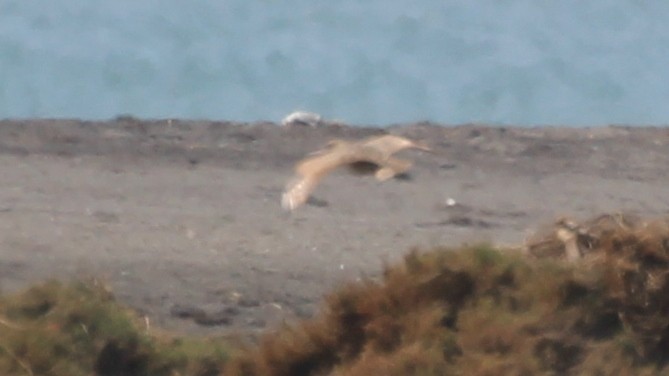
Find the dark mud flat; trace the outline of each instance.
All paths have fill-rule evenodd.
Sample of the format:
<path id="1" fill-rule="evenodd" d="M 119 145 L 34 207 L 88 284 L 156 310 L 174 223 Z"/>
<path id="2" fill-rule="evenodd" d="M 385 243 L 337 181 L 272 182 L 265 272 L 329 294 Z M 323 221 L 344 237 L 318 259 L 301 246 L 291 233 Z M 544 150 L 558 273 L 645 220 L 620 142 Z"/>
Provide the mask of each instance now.
<path id="1" fill-rule="evenodd" d="M 384 263 L 396 261 L 411 248 L 489 241 L 500 244 L 518 244 L 537 227 L 561 215 L 585 218 L 604 212 L 624 211 L 653 216 L 668 214 L 669 130 L 664 128 L 602 127 L 588 129 L 491 127 L 474 125 L 446 127 L 423 123 L 394 126 L 386 129 L 340 126 L 283 128 L 271 123 L 242 123 L 120 118 L 106 122 L 67 120 L 0 121 L 0 289 L 8 293 L 48 278 L 94 276 L 108 283 L 120 300 L 148 317 L 153 325 L 186 334 L 223 334 L 256 332 L 275 327 L 279 321 L 311 316 L 325 293 L 345 281 L 376 277 Z M 281 210 L 279 203 L 282 187 L 291 176 L 293 163 L 334 137 L 359 138 L 386 131 L 424 140 L 433 146 L 437 153 L 406 152 L 416 162 L 410 178 L 380 184 L 371 179 L 357 179 L 340 172 L 326 179 L 310 204 L 291 214 Z"/>

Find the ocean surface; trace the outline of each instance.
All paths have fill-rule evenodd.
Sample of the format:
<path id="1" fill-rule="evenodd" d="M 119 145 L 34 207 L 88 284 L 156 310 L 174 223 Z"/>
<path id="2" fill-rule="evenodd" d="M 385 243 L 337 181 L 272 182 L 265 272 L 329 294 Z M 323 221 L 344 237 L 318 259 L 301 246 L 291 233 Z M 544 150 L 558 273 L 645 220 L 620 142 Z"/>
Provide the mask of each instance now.
<path id="1" fill-rule="evenodd" d="M 0 118 L 55 117 L 106 119 L 125 114 L 146 118 L 179 118 L 250 121 L 263 120 L 277 121 L 294 110 L 306 110 L 353 124 L 380 125 L 426 120 L 449 124 L 476 123 L 579 126 L 613 124 L 669 125 L 669 0 L 612 0 L 602 1 L 552 0 L 428 0 L 422 1 L 352 0 L 328 1 L 306 0 L 0 0 Z"/>

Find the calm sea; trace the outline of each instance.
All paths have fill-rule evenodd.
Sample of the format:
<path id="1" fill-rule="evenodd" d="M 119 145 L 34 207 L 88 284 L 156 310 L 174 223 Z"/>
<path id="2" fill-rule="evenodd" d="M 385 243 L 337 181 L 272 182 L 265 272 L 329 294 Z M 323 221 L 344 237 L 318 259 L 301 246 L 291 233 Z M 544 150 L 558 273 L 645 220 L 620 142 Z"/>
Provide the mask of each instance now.
<path id="1" fill-rule="evenodd" d="M 297 108 L 354 124 L 383 125 L 409 121 L 428 120 L 451 124 L 470 122 L 531 125 L 669 124 L 669 0 L 615 0 L 599 1 L 565 0 L 427 0 L 423 1 L 381 0 L 191 0 L 0 0 L 0 118 L 46 117 L 109 118 L 124 114 L 140 117 L 276 121 Z"/>

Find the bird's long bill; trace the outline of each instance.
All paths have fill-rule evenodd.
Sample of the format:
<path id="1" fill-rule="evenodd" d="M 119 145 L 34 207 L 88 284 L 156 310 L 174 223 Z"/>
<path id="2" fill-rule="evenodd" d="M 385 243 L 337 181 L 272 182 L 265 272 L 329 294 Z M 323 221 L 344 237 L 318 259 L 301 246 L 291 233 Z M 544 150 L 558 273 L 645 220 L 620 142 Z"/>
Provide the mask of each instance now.
<path id="1" fill-rule="evenodd" d="M 420 150 L 426 151 L 429 152 L 434 152 L 434 150 L 425 143 L 424 142 L 416 141 L 414 143 L 414 147 Z"/>

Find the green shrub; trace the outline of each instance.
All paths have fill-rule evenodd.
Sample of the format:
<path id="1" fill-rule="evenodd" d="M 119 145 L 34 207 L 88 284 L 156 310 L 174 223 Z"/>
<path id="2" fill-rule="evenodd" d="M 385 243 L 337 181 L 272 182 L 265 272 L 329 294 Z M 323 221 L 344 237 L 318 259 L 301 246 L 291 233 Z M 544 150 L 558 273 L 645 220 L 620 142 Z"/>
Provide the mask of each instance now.
<path id="1" fill-rule="evenodd" d="M 180 374 L 197 375 L 216 375 L 227 358 L 227 350 L 222 341 L 211 339 L 176 339 L 149 334 L 141 321 L 130 311 L 117 304 L 112 294 L 96 280 L 65 283 L 50 281 L 31 288 L 21 294 L 0 298 L 0 375 L 65 375 L 70 376 L 95 374 L 102 375 L 175 375 Z"/>

